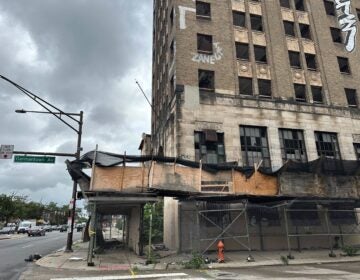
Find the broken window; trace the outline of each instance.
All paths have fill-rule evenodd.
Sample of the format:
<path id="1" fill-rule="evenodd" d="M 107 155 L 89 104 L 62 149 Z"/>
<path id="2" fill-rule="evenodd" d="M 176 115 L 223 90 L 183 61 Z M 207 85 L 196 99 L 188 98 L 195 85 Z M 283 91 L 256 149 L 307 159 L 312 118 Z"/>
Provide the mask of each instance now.
<path id="1" fill-rule="evenodd" d="M 288 0 L 280 0 L 280 5 L 281 7 L 290 8 L 290 1 Z"/>
<path id="2" fill-rule="evenodd" d="M 243 164 L 244 166 L 253 167 L 255 163 L 258 164 L 262 162 L 261 166 L 267 168 L 271 168 L 270 156 L 269 152 L 266 128 L 262 127 L 246 126 L 240 126 L 240 137 L 242 156 Z"/>
<path id="3" fill-rule="evenodd" d="M 258 82 L 259 96 L 262 97 L 271 97 L 272 93 L 271 86 L 271 80 L 259 79 L 258 78 Z"/>
<path id="4" fill-rule="evenodd" d="M 245 13 L 236 11 L 233 11 L 233 23 L 235 26 L 244 27 L 245 27 Z"/>
<path id="5" fill-rule="evenodd" d="M 211 35 L 197 34 L 197 44 L 198 52 L 201 53 L 207 53 L 211 54 L 213 51 L 213 42 L 212 37 Z"/>
<path id="6" fill-rule="evenodd" d="M 345 88 L 345 92 L 347 101 L 349 107 L 353 107 L 357 108 L 358 107 L 357 94 L 356 90 L 354 89 Z"/>
<path id="7" fill-rule="evenodd" d="M 334 2 L 332 1 L 324 0 L 324 4 L 327 16 L 328 15 L 335 16 L 335 9 Z"/>
<path id="8" fill-rule="evenodd" d="M 300 53 L 299 52 L 289 51 L 288 54 L 289 54 L 290 66 L 296 68 L 301 68 L 300 55 Z"/>
<path id="9" fill-rule="evenodd" d="M 310 26 L 306 24 L 302 24 L 300 23 L 299 25 L 301 37 L 307 39 L 311 40 L 312 39 L 311 35 Z"/>
<path id="10" fill-rule="evenodd" d="M 239 88 L 240 94 L 245 95 L 253 95 L 253 87 L 252 78 L 240 77 L 238 78 L 239 84 Z"/>
<path id="11" fill-rule="evenodd" d="M 249 46 L 248 44 L 236 42 L 236 55 L 237 59 L 248 60 L 249 60 Z"/>
<path id="12" fill-rule="evenodd" d="M 303 133 L 304 132 L 300 130 L 286 129 L 279 129 L 280 142 L 281 148 L 282 159 L 284 163 L 288 160 L 292 160 L 302 162 L 307 162 L 307 158 Z"/>
<path id="13" fill-rule="evenodd" d="M 305 57 L 307 65 L 307 68 L 310 70 L 317 70 L 316 56 L 313 54 L 305 53 Z"/>
<path id="14" fill-rule="evenodd" d="M 263 27 L 262 18 L 261 16 L 251 14 L 250 16 L 251 28 L 254 31 L 263 31 Z"/>
<path id="15" fill-rule="evenodd" d="M 360 143 L 354 143 L 354 147 L 357 160 L 360 161 Z"/>
<path id="16" fill-rule="evenodd" d="M 254 45 L 255 60 L 256 62 L 267 63 L 267 60 L 266 47 Z"/>
<path id="17" fill-rule="evenodd" d="M 198 131 L 195 132 L 195 159 L 198 163 L 201 159 L 203 163 L 213 164 L 224 163 L 225 161 L 224 133 L 218 133 L 214 130 L 205 130 L 200 132 Z"/>
<path id="18" fill-rule="evenodd" d="M 301 102 L 305 102 L 307 101 L 306 96 L 306 86 L 302 84 L 294 84 L 295 98 L 296 101 Z"/>
<path id="19" fill-rule="evenodd" d="M 315 132 L 315 136 L 317 151 L 319 157 L 323 156 L 328 157 L 335 159 L 341 159 L 340 154 L 338 142 L 336 133 L 324 132 Z"/>
<path id="20" fill-rule="evenodd" d="M 211 18 L 211 7 L 210 3 L 208 3 L 200 1 L 196 1 L 196 16 L 199 17 L 209 19 Z"/>
<path id="21" fill-rule="evenodd" d="M 287 21 L 283 21 L 284 28 L 285 32 L 285 34 L 289 36 L 293 36 L 294 38 L 295 34 L 295 27 L 294 22 Z"/>
<path id="22" fill-rule="evenodd" d="M 311 90 L 314 104 L 315 103 L 323 103 L 323 100 L 322 87 L 316 86 L 311 86 Z"/>
<path id="23" fill-rule="evenodd" d="M 343 43 L 342 42 L 341 30 L 338 28 L 330 27 L 331 34 L 333 42 L 339 43 Z"/>
<path id="24" fill-rule="evenodd" d="M 348 58 L 344 57 L 337 57 L 340 72 L 343 73 L 350 74 L 350 71 L 349 62 Z"/>
<path id="25" fill-rule="evenodd" d="M 199 87 L 200 89 L 205 90 L 211 90 L 213 91 L 215 89 L 214 84 L 214 71 L 203 70 L 199 69 L 198 71 Z"/>

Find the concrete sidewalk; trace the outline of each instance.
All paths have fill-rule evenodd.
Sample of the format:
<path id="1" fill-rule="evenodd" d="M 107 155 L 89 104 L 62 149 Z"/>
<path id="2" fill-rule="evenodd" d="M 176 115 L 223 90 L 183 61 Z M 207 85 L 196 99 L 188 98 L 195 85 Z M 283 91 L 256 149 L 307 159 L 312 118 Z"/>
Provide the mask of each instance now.
<path id="1" fill-rule="evenodd" d="M 87 251 L 88 243 L 78 243 L 73 246 L 74 252 L 68 253 L 61 251 L 48 255 L 38 260 L 36 264 L 43 267 L 55 269 L 64 269 L 88 271 L 92 271 L 153 270 L 171 270 L 183 268 L 182 263 L 191 259 L 191 254 L 177 254 L 167 251 L 160 252 L 164 257 L 157 259 L 158 263 L 149 265 L 146 265 L 146 258 L 138 256 L 126 249 L 116 249 L 108 250 L 101 254 L 97 254 L 93 259 L 95 266 L 91 267 L 87 266 Z M 211 263 L 206 266 L 211 269 L 230 268 L 240 268 L 275 265 L 284 265 L 281 256 L 287 256 L 287 251 L 257 252 L 252 252 L 251 255 L 255 261 L 251 262 L 246 261 L 249 254 L 247 251 L 237 251 L 235 252 L 225 252 L 225 263 Z M 295 251 L 292 253 L 295 259 L 289 261 L 289 265 L 337 263 L 342 262 L 360 262 L 360 256 L 348 257 L 341 255 L 341 251 L 335 251 L 336 257 L 332 258 L 328 256 L 329 250 L 305 250 L 300 253 Z M 206 255 L 212 260 L 216 260 L 216 253 Z"/>

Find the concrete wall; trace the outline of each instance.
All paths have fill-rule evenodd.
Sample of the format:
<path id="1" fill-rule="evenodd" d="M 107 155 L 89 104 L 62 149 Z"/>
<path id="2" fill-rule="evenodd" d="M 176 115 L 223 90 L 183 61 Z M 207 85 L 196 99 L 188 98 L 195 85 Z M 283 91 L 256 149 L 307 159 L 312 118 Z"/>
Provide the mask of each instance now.
<path id="1" fill-rule="evenodd" d="M 142 206 L 132 207 L 130 216 L 128 218 L 128 245 L 129 249 L 133 250 L 136 254 L 140 254 L 140 235 L 141 211 L 141 207 Z"/>
<path id="2" fill-rule="evenodd" d="M 179 246 L 179 215 L 178 210 L 179 208 L 178 201 L 173 198 L 169 197 L 164 197 L 164 210 L 165 208 L 164 215 L 164 232 L 163 230 L 164 238 L 164 242 L 165 246 L 171 250 L 178 250 Z"/>

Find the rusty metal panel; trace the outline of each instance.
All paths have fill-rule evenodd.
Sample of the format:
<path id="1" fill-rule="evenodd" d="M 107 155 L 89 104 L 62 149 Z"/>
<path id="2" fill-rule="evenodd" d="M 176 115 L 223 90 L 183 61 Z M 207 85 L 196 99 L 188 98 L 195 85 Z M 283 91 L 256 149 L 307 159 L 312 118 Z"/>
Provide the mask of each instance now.
<path id="1" fill-rule="evenodd" d="M 274 196 L 278 194 L 278 184 L 277 177 L 271 176 L 266 175 L 259 172 L 255 172 L 250 178 L 246 178 L 246 176 L 239 172 L 234 172 L 234 192 L 237 194 L 246 194 L 255 195 L 270 196 Z"/>

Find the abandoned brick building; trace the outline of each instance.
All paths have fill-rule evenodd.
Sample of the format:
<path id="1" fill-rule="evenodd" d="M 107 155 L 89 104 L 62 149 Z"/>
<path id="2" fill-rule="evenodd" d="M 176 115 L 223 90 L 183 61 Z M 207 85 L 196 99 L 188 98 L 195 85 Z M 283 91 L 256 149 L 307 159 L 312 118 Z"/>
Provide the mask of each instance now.
<path id="1" fill-rule="evenodd" d="M 239 167 L 253 167 L 256 163 L 265 170 L 276 172 L 289 160 L 307 163 L 319 158 L 356 161 L 360 155 L 360 118 L 358 94 L 360 90 L 360 50 L 356 32 L 359 27 L 360 0 L 343 1 L 319 0 L 201 0 L 154 0 L 154 23 L 153 34 L 152 149 L 157 154 L 210 164 L 220 164 L 226 162 L 237 162 Z M 182 227 L 189 223 L 181 219 L 180 215 L 197 203 L 165 197 L 165 242 L 171 248 L 190 250 L 192 246 Z M 339 197 L 343 197 L 340 189 Z"/>

